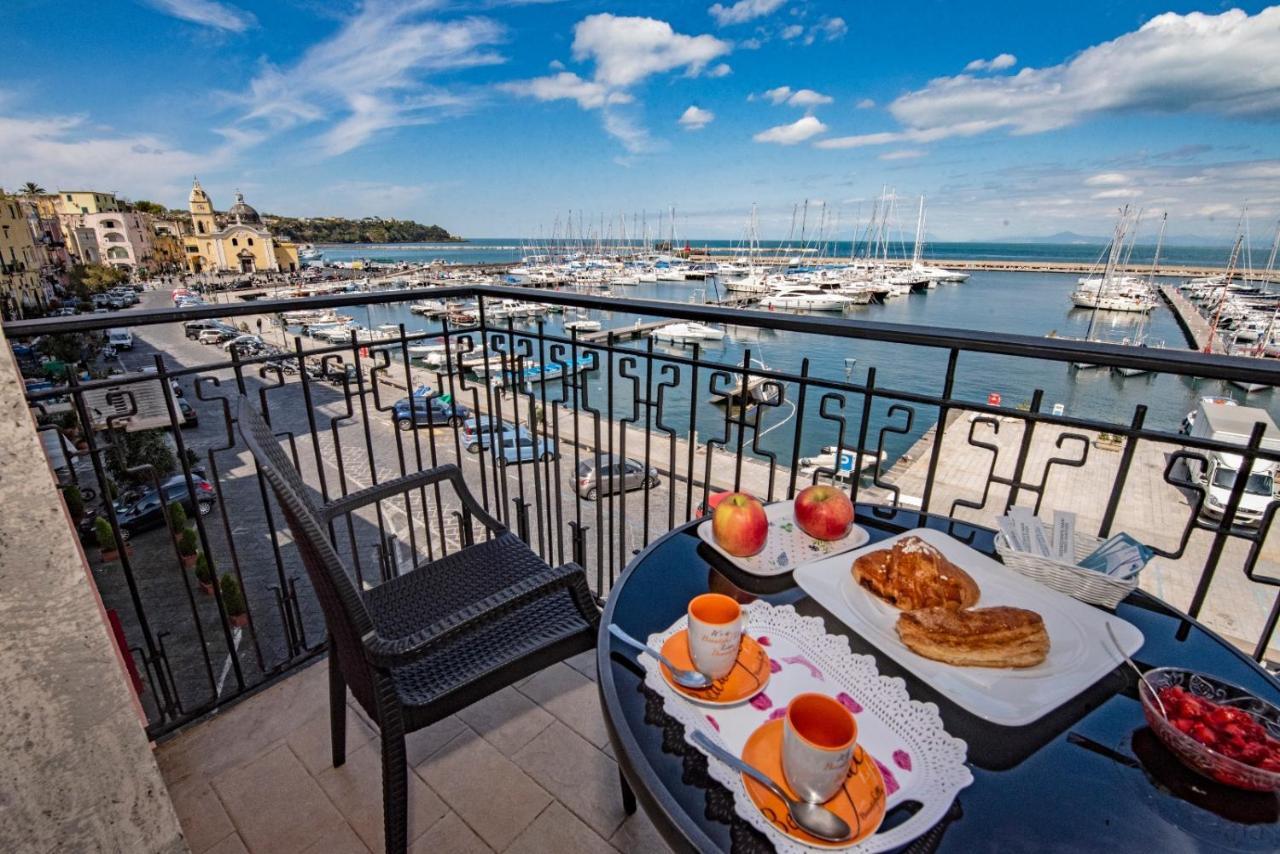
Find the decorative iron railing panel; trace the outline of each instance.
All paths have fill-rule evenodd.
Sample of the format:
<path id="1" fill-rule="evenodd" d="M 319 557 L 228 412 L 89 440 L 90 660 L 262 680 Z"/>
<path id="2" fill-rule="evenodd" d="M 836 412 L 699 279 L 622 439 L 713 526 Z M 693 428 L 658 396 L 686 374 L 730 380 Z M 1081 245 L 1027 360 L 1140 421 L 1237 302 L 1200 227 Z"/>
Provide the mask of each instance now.
<path id="1" fill-rule="evenodd" d="M 1256 461 L 1280 462 L 1257 429 L 1245 448 L 1177 434 L 1169 425 L 1149 426 L 1145 403 L 1101 420 L 1047 412 L 1043 389 L 1029 387 L 1023 407 L 991 405 L 983 393 L 993 375 L 1016 387 L 1027 360 L 1137 368 L 1206 382 L 1234 380 L 1280 386 L 1280 368 L 1268 361 L 1139 348 L 503 287 L 471 286 L 77 316 L 6 324 L 9 340 L 131 326 L 141 342 L 129 362 L 154 371 L 83 381 L 28 393 L 65 478 L 102 497 L 129 484 L 211 497 L 208 515 L 193 511 L 195 538 L 215 577 L 233 575 L 244 594 L 248 626 L 237 627 L 220 584 L 203 594 L 163 513 L 145 526 L 128 501 L 90 500 L 120 542 L 129 529 L 131 549 L 106 562 L 85 538 L 103 602 L 117 614 L 144 685 L 142 696 L 153 735 L 160 735 L 299 664 L 324 646 L 324 622 L 280 515 L 233 427 L 234 398 L 244 393 L 261 408 L 319 503 L 439 463 L 457 463 L 480 501 L 550 562 L 579 561 L 602 598 L 640 547 L 703 511 L 712 493 L 740 487 L 769 500 L 789 497 L 808 483 L 836 479 L 860 502 L 911 507 L 985 524 L 1016 503 L 1043 511 L 1080 504 L 1083 489 L 1099 537 L 1142 524 L 1151 501 L 1176 522 L 1152 531 L 1149 544 L 1166 560 L 1190 614 L 1200 614 L 1225 583 L 1249 583 L 1270 598 L 1280 582 L 1269 555 L 1273 500 L 1256 526 L 1232 525 L 1248 483 L 1239 477 L 1215 519 L 1203 515 L 1207 489 L 1188 474 L 1215 452 L 1239 454 L 1244 472 Z M 479 323 L 462 329 L 440 319 L 377 341 L 328 343 L 290 333 L 279 352 L 245 358 L 234 346 L 227 356 L 184 338 L 181 321 L 275 315 L 286 310 L 404 304 L 427 297 L 479 299 Z M 845 364 L 844 377 L 816 371 L 809 357 L 785 369 L 765 364 L 748 348 L 731 361 L 706 348 L 661 346 L 625 325 L 598 335 L 565 334 L 555 322 L 492 318 L 493 307 L 510 298 L 641 317 L 728 324 L 744 339 L 768 330 L 812 337 L 814 352 L 837 353 L 872 344 L 881 364 Z M 333 521 L 329 532 L 360 583 L 371 586 L 460 547 L 456 501 L 435 486 Z M 171 435 L 172 471 L 124 460 L 137 438 L 118 428 L 158 399 L 165 401 L 154 427 Z M 1227 625 L 1263 659 L 1280 610 L 1266 603 L 1246 631 Z M 903 348 L 928 350 L 930 374 L 905 382 L 891 356 Z M 426 370 L 409 350 L 428 342 L 440 345 L 439 364 L 473 363 L 477 370 Z M 199 428 L 184 432 L 182 407 L 173 396 L 152 393 L 174 381 L 200 418 Z M 464 421 L 478 415 L 513 428 L 505 432 L 468 431 Z M 396 407 L 396 402 L 426 383 L 425 406 Z M 54 420 L 81 425 L 79 450 Z"/>

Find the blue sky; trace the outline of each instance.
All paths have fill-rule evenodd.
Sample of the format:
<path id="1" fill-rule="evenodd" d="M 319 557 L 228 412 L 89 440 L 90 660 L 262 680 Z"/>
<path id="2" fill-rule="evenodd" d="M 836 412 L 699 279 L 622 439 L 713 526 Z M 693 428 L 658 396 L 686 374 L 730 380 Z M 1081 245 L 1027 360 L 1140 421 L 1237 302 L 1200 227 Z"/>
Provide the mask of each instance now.
<path id="1" fill-rule="evenodd" d="M 830 224 L 847 235 L 885 185 L 904 198 L 927 194 L 930 232 L 936 239 L 987 239 L 1070 230 L 1105 235 L 1121 203 L 1169 213 L 1171 234 L 1230 234 L 1246 200 L 1256 229 L 1269 230 L 1280 209 L 1280 8 L 1166 2 L 986 3 L 980 11 L 946 1 L 885 4 L 759 0 L 732 2 L 517 2 L 161 0 L 58 3 L 9 0 L 5 72 L 0 78 L 0 187 L 33 180 L 49 188 L 96 188 L 180 206 L 196 173 L 221 208 L 238 188 L 261 210 L 290 215 L 391 215 L 417 218 L 474 237 L 545 234 L 571 211 L 596 220 L 676 208 L 681 235 L 736 238 L 757 203 L 763 237 L 785 236 L 796 203 L 826 204 Z"/>

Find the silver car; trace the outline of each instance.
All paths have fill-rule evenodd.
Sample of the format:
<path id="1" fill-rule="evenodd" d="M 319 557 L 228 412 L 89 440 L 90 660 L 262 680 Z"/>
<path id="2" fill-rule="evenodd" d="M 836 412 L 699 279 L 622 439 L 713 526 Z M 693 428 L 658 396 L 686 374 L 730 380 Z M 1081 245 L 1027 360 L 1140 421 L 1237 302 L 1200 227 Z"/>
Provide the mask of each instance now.
<path id="1" fill-rule="evenodd" d="M 608 494 L 646 487 L 655 487 L 660 483 L 656 468 L 650 467 L 646 468 L 641 462 L 630 458 L 624 459 L 611 455 L 602 455 L 599 459 L 599 471 L 594 458 L 585 460 L 579 463 L 576 474 L 576 487 L 579 495 L 588 500 L 594 500 L 602 494 Z"/>

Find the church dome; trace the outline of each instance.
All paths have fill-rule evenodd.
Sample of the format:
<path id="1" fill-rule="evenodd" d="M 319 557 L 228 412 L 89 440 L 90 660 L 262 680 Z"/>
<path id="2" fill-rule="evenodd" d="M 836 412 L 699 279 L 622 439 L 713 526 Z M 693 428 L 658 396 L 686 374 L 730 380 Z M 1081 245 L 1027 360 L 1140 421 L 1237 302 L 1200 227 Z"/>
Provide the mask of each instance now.
<path id="1" fill-rule="evenodd" d="M 251 206 L 244 202 L 243 194 L 236 192 L 236 201 L 228 211 L 228 217 L 239 223 L 246 224 L 261 224 L 261 218 L 257 211 Z"/>

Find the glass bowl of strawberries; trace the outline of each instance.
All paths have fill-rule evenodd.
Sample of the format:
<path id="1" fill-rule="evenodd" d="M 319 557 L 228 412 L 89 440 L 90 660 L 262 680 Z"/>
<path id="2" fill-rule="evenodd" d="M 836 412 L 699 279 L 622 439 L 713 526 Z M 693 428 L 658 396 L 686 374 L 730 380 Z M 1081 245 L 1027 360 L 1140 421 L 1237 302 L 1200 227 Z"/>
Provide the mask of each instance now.
<path id="1" fill-rule="evenodd" d="M 1139 693 L 1147 722 L 1158 737 L 1183 764 L 1207 777 L 1237 788 L 1259 791 L 1280 790 L 1280 709 L 1235 685 L 1185 669 L 1167 667 L 1149 670 L 1139 684 Z"/>

